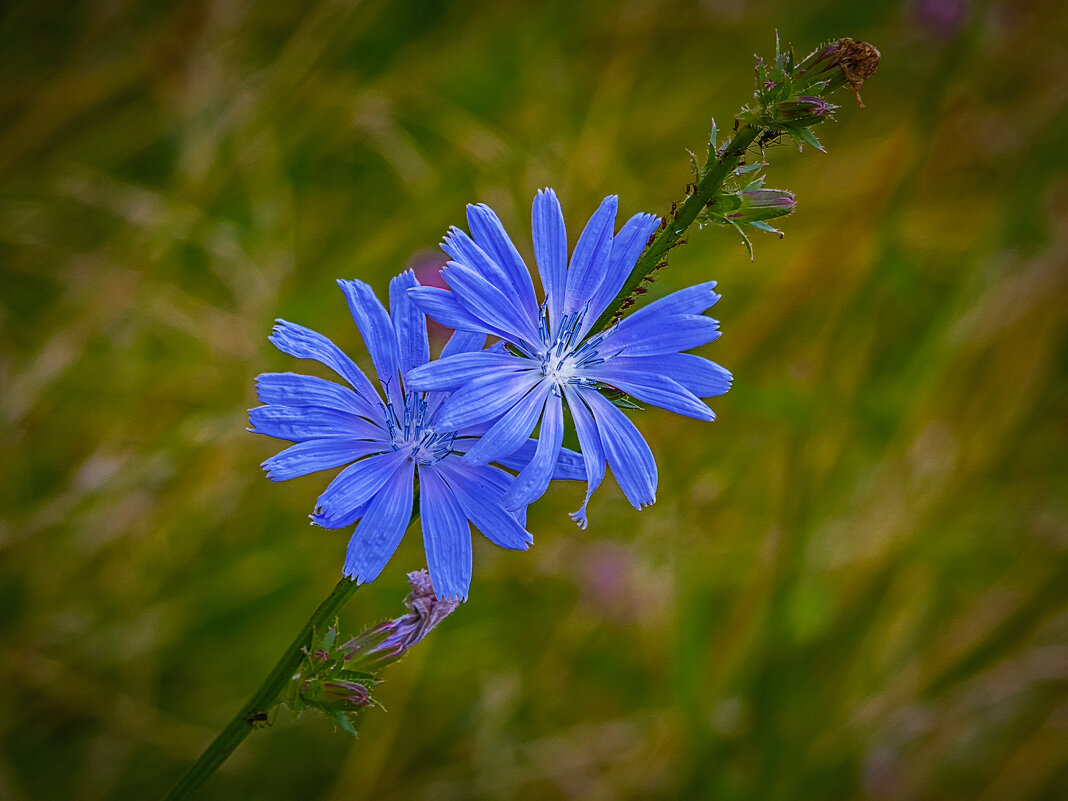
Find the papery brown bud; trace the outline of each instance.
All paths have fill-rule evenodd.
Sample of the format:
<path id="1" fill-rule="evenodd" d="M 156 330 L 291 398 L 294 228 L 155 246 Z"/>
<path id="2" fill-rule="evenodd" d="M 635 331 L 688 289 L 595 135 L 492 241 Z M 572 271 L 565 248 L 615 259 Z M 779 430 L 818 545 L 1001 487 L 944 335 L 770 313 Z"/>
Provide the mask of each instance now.
<path id="1" fill-rule="evenodd" d="M 864 107 L 858 91 L 866 80 L 874 74 L 880 62 L 881 54 L 873 45 L 848 38 L 844 38 L 832 42 L 809 55 L 794 72 L 794 88 L 802 91 L 817 84 L 822 84 L 822 88 L 818 89 L 819 94 L 824 95 L 837 88 L 847 85 L 855 93 L 859 107 Z"/>

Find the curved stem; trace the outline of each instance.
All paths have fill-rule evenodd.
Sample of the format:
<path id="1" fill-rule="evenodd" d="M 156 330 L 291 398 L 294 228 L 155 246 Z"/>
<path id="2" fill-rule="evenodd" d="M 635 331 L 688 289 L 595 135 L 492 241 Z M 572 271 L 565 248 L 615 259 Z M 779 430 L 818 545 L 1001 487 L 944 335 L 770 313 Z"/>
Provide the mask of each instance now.
<path id="1" fill-rule="evenodd" d="M 762 132 L 762 128 L 747 124 L 741 126 L 728 143 L 717 152 L 712 152 L 701 173 L 695 189 L 656 235 L 644 251 L 617 296 L 591 328 L 594 333 L 610 325 L 614 318 L 627 307 L 627 301 L 646 278 L 655 270 L 669 250 L 680 242 L 681 237 L 705 207 L 711 202 L 726 180 L 739 165 L 747 150 Z"/>
<path id="2" fill-rule="evenodd" d="M 342 578 L 327 598 L 323 601 L 286 650 L 260 687 L 237 713 L 231 721 L 165 797 L 163 801 L 174 801 L 188 797 L 223 763 L 254 727 L 256 723 L 265 720 L 267 711 L 274 706 L 279 696 L 298 668 L 304 656 L 303 649 L 310 644 L 314 630 L 326 629 L 353 594 L 359 585 L 351 579 Z"/>

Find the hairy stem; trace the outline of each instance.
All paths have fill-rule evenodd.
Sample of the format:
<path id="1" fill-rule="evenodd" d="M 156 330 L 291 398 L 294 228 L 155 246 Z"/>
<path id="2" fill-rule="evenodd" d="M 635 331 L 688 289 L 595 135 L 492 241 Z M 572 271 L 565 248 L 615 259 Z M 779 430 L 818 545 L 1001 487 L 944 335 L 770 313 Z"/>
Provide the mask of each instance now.
<path id="1" fill-rule="evenodd" d="M 175 801 L 186 798 L 211 776 L 258 723 L 265 721 L 268 710 L 272 708 L 299 666 L 304 656 L 303 649 L 310 644 L 315 630 L 326 630 L 359 585 L 351 579 L 342 578 L 300 631 L 260 686 L 200 757 L 164 798 L 164 801 Z"/>
<path id="2" fill-rule="evenodd" d="M 751 125 L 742 125 L 727 144 L 717 152 L 713 152 L 702 169 L 695 189 L 666 221 L 666 225 L 656 234 L 639 259 L 617 296 L 591 328 L 593 332 L 603 330 L 629 305 L 628 301 L 644 280 L 654 272 L 669 250 L 680 242 L 681 238 L 700 213 L 712 200 L 727 179 L 740 164 L 747 150 L 764 129 Z"/>

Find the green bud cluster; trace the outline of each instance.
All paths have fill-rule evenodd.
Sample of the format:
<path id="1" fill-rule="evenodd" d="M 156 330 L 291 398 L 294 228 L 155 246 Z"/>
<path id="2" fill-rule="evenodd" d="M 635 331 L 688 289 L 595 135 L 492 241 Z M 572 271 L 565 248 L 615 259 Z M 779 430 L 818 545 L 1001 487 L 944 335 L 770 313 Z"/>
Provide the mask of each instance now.
<path id="1" fill-rule="evenodd" d="M 880 56 L 878 50 L 869 44 L 844 38 L 821 46 L 800 62 L 796 61 L 792 48 L 782 52 L 777 43 L 775 61 L 769 63 L 757 57 L 755 103 L 743 109 L 738 116 L 740 122 L 762 129 L 761 144 L 766 144 L 781 134 L 789 135 L 800 150 L 804 143 L 823 151 L 823 147 L 811 129 L 814 125 L 833 118 L 833 112 L 839 108 L 824 99 L 834 90 L 847 86 L 854 92 L 861 107 L 859 88 L 876 71 Z"/>
<path id="2" fill-rule="evenodd" d="M 407 612 L 400 617 L 368 628 L 348 641 L 340 642 L 337 621 L 324 632 L 315 632 L 311 644 L 303 650 L 304 658 L 281 701 L 298 714 L 307 709 L 318 709 L 337 726 L 355 735 L 356 714 L 362 709 L 375 704 L 370 692 L 378 682 L 377 674 L 380 669 L 404 656 L 410 647 L 419 642 L 459 605 L 459 600 L 441 600 L 436 597 L 428 572 L 424 570 L 408 574 L 411 591 L 405 600 Z"/>
<path id="3" fill-rule="evenodd" d="M 374 704 L 371 691 L 378 682 L 375 673 L 353 670 L 346 662 L 346 649 L 338 643 L 338 628 L 336 622 L 323 633 L 316 632 L 311 645 L 304 650 L 304 658 L 281 700 L 285 705 L 298 714 L 308 709 L 318 709 L 336 726 L 356 735 L 356 715 L 359 710 Z"/>

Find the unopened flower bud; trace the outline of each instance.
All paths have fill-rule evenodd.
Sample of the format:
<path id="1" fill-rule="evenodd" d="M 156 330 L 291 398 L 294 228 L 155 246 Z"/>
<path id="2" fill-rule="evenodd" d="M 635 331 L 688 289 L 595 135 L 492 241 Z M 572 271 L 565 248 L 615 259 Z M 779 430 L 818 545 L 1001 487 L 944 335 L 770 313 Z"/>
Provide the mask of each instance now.
<path id="1" fill-rule="evenodd" d="M 782 101 L 774 105 L 774 113 L 775 121 L 795 127 L 812 125 L 821 122 L 839 107 L 827 103 L 820 96 L 802 96 Z"/>
<path id="2" fill-rule="evenodd" d="M 367 705 L 371 699 L 368 688 L 357 682 L 346 680 L 330 680 L 322 683 L 321 688 L 322 701 L 326 704 L 334 704 L 346 707 L 362 707 Z"/>
<path id="3" fill-rule="evenodd" d="M 795 209 L 796 203 L 794 195 L 786 190 L 759 188 L 738 193 L 734 196 L 740 201 L 740 205 L 726 217 L 738 223 L 750 223 L 769 220 L 788 215 Z"/>
<path id="4" fill-rule="evenodd" d="M 299 698 L 293 708 L 299 710 L 305 708 L 315 708 L 326 711 L 330 710 L 353 711 L 366 706 L 372 702 L 370 688 L 363 683 L 346 678 L 332 678 L 328 676 L 312 676 L 300 683 L 297 692 Z"/>

